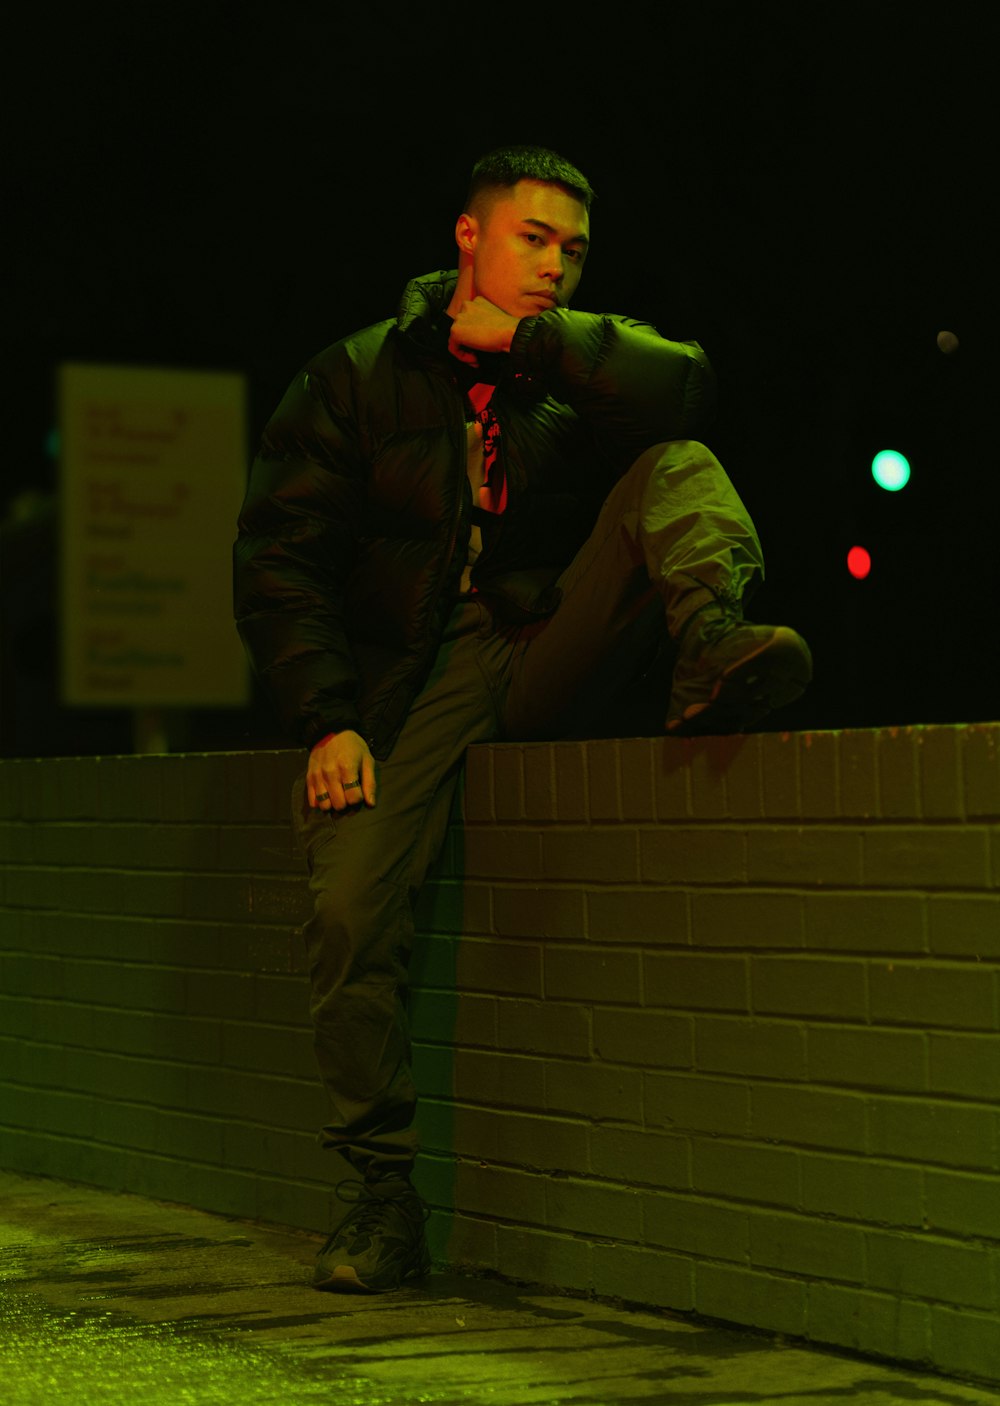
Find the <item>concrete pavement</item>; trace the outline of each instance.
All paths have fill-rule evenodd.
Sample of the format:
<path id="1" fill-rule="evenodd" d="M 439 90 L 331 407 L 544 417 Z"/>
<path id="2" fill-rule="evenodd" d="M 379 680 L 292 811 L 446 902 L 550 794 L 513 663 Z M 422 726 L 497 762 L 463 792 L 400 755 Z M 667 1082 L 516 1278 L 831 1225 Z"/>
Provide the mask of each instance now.
<path id="1" fill-rule="evenodd" d="M 312 1261 L 321 1238 L 47 1179 L 0 1173 L 0 1398 L 6 1406 L 224 1405 L 323 1403 L 327 1406 L 615 1406 L 621 1403 L 658 1403 L 662 1406 L 820 1406 L 824 1403 L 858 1403 L 862 1406 L 1000 1406 L 1000 1391 L 698 1323 L 659 1311 L 638 1311 L 543 1290 L 436 1272 L 419 1288 L 379 1297 L 320 1294 L 309 1286 Z"/>

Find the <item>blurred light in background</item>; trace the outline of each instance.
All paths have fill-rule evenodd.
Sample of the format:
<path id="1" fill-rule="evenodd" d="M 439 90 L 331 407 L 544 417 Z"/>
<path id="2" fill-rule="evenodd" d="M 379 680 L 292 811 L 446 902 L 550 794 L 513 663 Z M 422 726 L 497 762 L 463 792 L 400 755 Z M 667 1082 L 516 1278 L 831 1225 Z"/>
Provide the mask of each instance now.
<path id="1" fill-rule="evenodd" d="M 910 465 L 904 455 L 894 450 L 883 450 L 876 454 L 872 462 L 871 470 L 874 480 L 881 488 L 891 492 L 899 491 L 908 483 L 910 476 Z"/>
<path id="2" fill-rule="evenodd" d="M 870 554 L 863 546 L 854 545 L 847 554 L 847 566 L 851 576 L 858 580 L 864 579 L 869 575 L 872 563 Z"/>

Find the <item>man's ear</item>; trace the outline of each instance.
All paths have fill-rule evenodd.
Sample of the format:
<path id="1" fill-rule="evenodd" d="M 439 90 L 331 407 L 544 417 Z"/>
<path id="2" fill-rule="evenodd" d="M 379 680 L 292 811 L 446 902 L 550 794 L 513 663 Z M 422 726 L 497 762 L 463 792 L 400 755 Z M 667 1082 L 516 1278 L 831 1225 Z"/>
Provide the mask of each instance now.
<path id="1" fill-rule="evenodd" d="M 476 217 L 463 212 L 459 217 L 456 223 L 455 236 L 457 245 L 460 253 L 470 255 L 474 252 L 479 231 L 479 223 Z"/>

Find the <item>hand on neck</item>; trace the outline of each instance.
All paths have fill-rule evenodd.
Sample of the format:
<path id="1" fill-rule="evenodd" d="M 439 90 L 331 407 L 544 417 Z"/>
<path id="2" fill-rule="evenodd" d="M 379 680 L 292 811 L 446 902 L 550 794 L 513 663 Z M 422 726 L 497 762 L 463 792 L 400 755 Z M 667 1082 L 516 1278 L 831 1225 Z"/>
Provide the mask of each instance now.
<path id="1" fill-rule="evenodd" d="M 472 268 L 470 264 L 459 268 L 458 279 L 455 290 L 446 311 L 448 316 L 454 319 L 464 303 L 473 299 L 476 295 Z"/>

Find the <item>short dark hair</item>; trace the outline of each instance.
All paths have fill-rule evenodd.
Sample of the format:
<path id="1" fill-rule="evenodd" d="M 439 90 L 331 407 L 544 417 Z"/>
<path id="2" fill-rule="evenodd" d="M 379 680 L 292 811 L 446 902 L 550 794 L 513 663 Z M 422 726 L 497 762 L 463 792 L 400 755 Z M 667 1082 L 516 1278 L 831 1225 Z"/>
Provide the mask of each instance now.
<path id="1" fill-rule="evenodd" d="M 479 158 L 472 170 L 464 210 L 468 212 L 484 193 L 514 187 L 519 181 L 527 179 L 560 185 L 581 202 L 589 212 L 595 193 L 587 179 L 574 165 L 550 149 L 529 145 L 514 145 L 493 150 Z"/>

